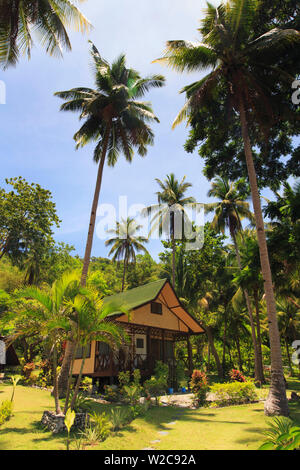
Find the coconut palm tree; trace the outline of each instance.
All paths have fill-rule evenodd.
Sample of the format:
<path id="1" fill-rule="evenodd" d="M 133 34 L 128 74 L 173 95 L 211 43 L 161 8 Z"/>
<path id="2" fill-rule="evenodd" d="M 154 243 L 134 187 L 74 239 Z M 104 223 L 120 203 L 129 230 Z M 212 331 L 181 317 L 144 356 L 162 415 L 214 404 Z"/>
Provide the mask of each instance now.
<path id="1" fill-rule="evenodd" d="M 96 88 L 76 88 L 66 91 L 57 92 L 55 95 L 66 101 L 61 107 L 62 111 L 80 112 L 80 119 L 85 122 L 74 136 L 77 149 L 91 142 L 96 142 L 94 153 L 94 160 L 98 165 L 98 171 L 91 212 L 82 272 L 81 283 L 85 285 L 90 261 L 95 225 L 97 209 L 102 181 L 103 171 L 106 159 L 109 166 L 114 166 L 118 160 L 119 154 L 123 153 L 127 161 L 132 162 L 135 147 L 140 156 L 145 156 L 147 152 L 147 146 L 153 144 L 154 136 L 149 123 L 160 122 L 152 110 L 151 104 L 140 100 L 151 88 L 163 87 L 165 80 L 163 76 L 158 75 L 142 78 L 138 72 L 133 69 L 126 67 L 125 55 L 121 55 L 117 60 L 110 65 L 107 61 L 102 58 L 95 45 L 91 43 L 91 51 Z M 60 375 L 59 384 L 62 394 L 66 389 L 71 360 L 75 346 L 68 342 Z"/>
<path id="2" fill-rule="evenodd" d="M 123 261 L 122 291 L 124 291 L 126 271 L 129 263 L 136 263 L 136 252 L 141 252 L 148 253 L 147 249 L 142 245 L 148 242 L 148 239 L 142 236 L 138 236 L 137 233 L 142 227 L 142 225 L 138 225 L 133 218 L 128 217 L 127 220 L 122 219 L 122 221 L 116 223 L 116 228 L 107 231 L 114 236 L 105 242 L 105 246 L 112 246 L 108 256 L 114 255 L 112 259 L 115 262 Z"/>
<path id="3" fill-rule="evenodd" d="M 237 234 L 242 232 L 242 225 L 241 221 L 245 218 L 253 222 L 254 220 L 252 212 L 250 210 L 249 203 L 244 199 L 247 199 L 247 192 L 242 180 L 235 182 L 229 182 L 228 179 L 217 178 L 212 183 L 211 188 L 208 192 L 209 197 L 217 198 L 219 201 L 214 203 L 206 204 L 205 209 L 206 213 L 214 212 L 215 213 L 212 223 L 212 228 L 218 232 L 225 233 L 225 229 L 228 229 L 233 242 L 239 269 L 241 272 L 242 268 L 241 258 L 237 241 Z M 250 322 L 254 349 L 255 367 L 255 378 L 257 382 L 265 383 L 262 362 L 260 359 L 259 346 L 257 343 L 252 307 L 247 288 L 244 288 L 243 290 Z"/>
<path id="4" fill-rule="evenodd" d="M 175 288 L 176 269 L 175 256 L 176 248 L 176 244 L 175 240 L 177 236 L 182 236 L 182 230 L 184 221 L 188 221 L 188 219 L 185 206 L 196 203 L 194 197 L 186 197 L 184 193 L 193 185 L 190 183 L 185 181 L 186 177 L 184 176 L 180 182 L 176 179 L 175 175 L 172 173 L 162 181 L 157 178 L 155 179 L 161 189 L 156 193 L 158 198 L 158 204 L 150 206 L 143 213 L 154 214 L 151 220 L 151 226 L 150 235 L 153 231 L 158 229 L 160 236 L 164 231 L 169 235 L 172 246 L 172 283 Z"/>
<path id="5" fill-rule="evenodd" d="M 20 53 L 26 53 L 29 59 L 33 43 L 32 33 L 36 33 L 37 38 L 50 55 L 62 55 L 63 48 L 71 50 L 71 43 L 66 28 L 72 25 L 78 30 L 85 32 L 89 30 L 91 25 L 75 4 L 86 0 L 73 1 L 69 0 L 1 0 L 0 11 L 0 65 L 4 68 L 10 65 L 16 65 L 19 57 Z"/>
<path id="6" fill-rule="evenodd" d="M 198 71 L 212 69 L 209 73 L 198 81 L 187 86 L 182 91 L 187 95 L 187 101 L 175 120 L 174 127 L 186 118 L 190 121 L 196 115 L 199 108 L 209 102 L 217 95 L 221 93 L 230 107 L 239 114 L 246 161 L 253 203 L 264 283 L 268 317 L 272 367 L 270 392 L 265 404 L 265 413 L 269 415 L 277 414 L 288 415 L 288 407 L 283 372 L 279 330 L 276 313 L 276 304 L 274 294 L 263 218 L 250 138 L 250 122 L 254 122 L 264 131 L 262 138 L 266 138 L 267 132 L 274 121 L 274 116 L 279 117 L 278 109 L 283 110 L 279 105 L 278 88 L 273 87 L 280 81 L 284 87 L 291 85 L 295 79 L 278 66 L 279 58 L 300 43 L 300 32 L 290 29 L 275 28 L 256 38 L 253 37 L 255 16 L 258 0 L 231 0 L 216 7 L 207 3 L 206 15 L 199 30 L 203 41 L 195 43 L 182 40 L 168 41 L 164 57 L 157 60 L 165 63 L 179 71 Z"/>

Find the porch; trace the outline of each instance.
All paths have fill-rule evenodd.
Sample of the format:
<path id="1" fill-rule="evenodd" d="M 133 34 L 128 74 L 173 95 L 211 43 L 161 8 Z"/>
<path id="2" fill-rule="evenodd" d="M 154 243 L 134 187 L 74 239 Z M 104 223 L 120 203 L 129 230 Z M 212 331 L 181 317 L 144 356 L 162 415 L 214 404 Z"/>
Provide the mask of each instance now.
<path id="1" fill-rule="evenodd" d="M 156 362 L 159 360 L 169 365 L 169 376 L 170 384 L 175 385 L 176 379 L 176 370 L 175 343 L 178 341 L 187 341 L 188 358 L 185 365 L 190 375 L 193 369 L 191 348 L 190 341 L 190 334 L 154 327 L 130 324 L 126 328 L 130 340 L 129 344 L 116 351 L 111 350 L 107 344 L 99 342 L 95 344 L 95 355 L 94 372 L 90 376 L 94 378 L 108 377 L 112 380 L 118 376 L 119 372 L 128 371 L 133 371 L 135 368 L 140 370 L 142 378 L 145 379 L 153 375 Z"/>

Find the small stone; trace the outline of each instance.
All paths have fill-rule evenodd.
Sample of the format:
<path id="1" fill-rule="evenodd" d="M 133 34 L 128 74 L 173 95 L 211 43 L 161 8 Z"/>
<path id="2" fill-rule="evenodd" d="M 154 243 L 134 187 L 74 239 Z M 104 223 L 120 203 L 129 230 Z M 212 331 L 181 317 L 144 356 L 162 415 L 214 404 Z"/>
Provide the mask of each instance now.
<path id="1" fill-rule="evenodd" d="M 151 447 L 146 448 L 148 447 L 141 449 L 143 450 L 156 450 Z"/>
<path id="2" fill-rule="evenodd" d="M 163 436 L 170 434 L 166 431 L 160 431 L 157 433 Z"/>
<path id="3" fill-rule="evenodd" d="M 162 442 L 158 439 L 156 440 L 150 441 L 150 444 L 156 444 Z"/>
<path id="4" fill-rule="evenodd" d="M 167 426 L 172 426 L 176 424 L 176 421 L 171 421 L 173 422 L 167 423 Z"/>

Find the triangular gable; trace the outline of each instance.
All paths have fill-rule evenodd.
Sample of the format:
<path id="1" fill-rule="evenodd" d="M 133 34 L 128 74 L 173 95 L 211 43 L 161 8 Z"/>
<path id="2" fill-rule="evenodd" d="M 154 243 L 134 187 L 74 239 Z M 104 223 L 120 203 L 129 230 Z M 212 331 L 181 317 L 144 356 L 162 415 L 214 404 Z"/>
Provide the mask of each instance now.
<path id="1" fill-rule="evenodd" d="M 195 334 L 204 333 L 203 329 L 200 325 L 186 310 L 181 304 L 171 284 L 167 281 L 162 288 L 160 293 L 156 297 L 163 301 L 170 311 L 180 320 L 181 320 L 190 331 L 190 333 Z"/>

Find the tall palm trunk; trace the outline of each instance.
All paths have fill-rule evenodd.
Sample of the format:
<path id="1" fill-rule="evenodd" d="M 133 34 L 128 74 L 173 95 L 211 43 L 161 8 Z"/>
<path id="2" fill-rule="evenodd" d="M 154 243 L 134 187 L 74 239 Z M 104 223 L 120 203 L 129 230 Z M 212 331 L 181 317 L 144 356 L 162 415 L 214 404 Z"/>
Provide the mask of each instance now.
<path id="1" fill-rule="evenodd" d="M 59 400 L 58 387 L 57 368 L 57 347 L 55 343 L 53 350 L 53 392 L 55 403 L 55 409 L 56 415 L 61 415 L 62 413 L 60 406 Z"/>
<path id="2" fill-rule="evenodd" d="M 263 363 L 262 346 L 261 335 L 260 318 L 259 301 L 257 289 L 254 289 L 254 298 L 256 314 L 256 318 L 257 338 L 258 358 L 259 363 L 259 367 L 262 374 L 262 383 L 265 383 L 265 378 L 263 372 Z"/>
<path id="3" fill-rule="evenodd" d="M 81 381 L 83 373 L 84 366 L 86 358 L 87 353 L 86 351 L 86 347 L 84 347 L 83 350 L 83 355 L 81 363 L 81 365 L 79 373 L 75 387 L 73 395 L 70 406 L 71 410 L 73 410 L 76 400 L 78 394 Z"/>
<path id="4" fill-rule="evenodd" d="M 285 337 L 285 341 L 287 357 L 290 371 L 290 376 L 292 377 L 294 372 L 293 371 L 293 367 L 292 363 L 289 349 L 289 344 L 288 339 L 289 338 Z"/>
<path id="5" fill-rule="evenodd" d="M 240 372 L 243 372 L 243 365 L 240 346 L 240 341 L 238 331 L 236 331 L 235 338 L 237 350 L 238 356 L 238 360 L 239 368 Z"/>
<path id="6" fill-rule="evenodd" d="M 124 290 L 125 284 L 126 272 L 128 256 L 128 252 L 127 252 L 128 250 L 126 246 L 126 250 L 124 258 L 123 272 L 122 285 L 122 293 Z"/>
<path id="7" fill-rule="evenodd" d="M 170 229 L 171 233 L 172 251 L 172 283 L 174 290 L 175 288 L 175 253 L 176 249 L 175 240 L 175 217 L 174 212 L 171 212 L 170 217 L 170 221 L 171 225 Z"/>
<path id="8" fill-rule="evenodd" d="M 280 339 L 276 311 L 276 306 L 273 288 L 272 279 L 263 219 L 261 207 L 260 196 L 258 190 L 256 175 L 253 159 L 252 150 L 248 130 L 248 126 L 243 98 L 242 94 L 241 83 L 239 83 L 239 108 L 244 148 L 253 203 L 257 233 L 262 273 L 264 281 L 264 287 L 266 299 L 268 320 L 271 355 L 271 382 L 269 395 L 265 403 L 265 415 L 281 415 L 288 416 L 289 414 L 284 377 L 282 359 Z"/>
<path id="9" fill-rule="evenodd" d="M 96 185 L 95 189 L 93 202 L 91 211 L 89 228 L 85 251 L 81 281 L 82 286 L 85 286 L 89 267 L 92 247 L 95 227 L 96 217 L 98 204 L 102 181 L 104 164 L 107 150 L 110 133 L 110 125 L 108 125 L 106 131 L 104 139 L 102 153 L 98 170 Z"/>
<path id="10" fill-rule="evenodd" d="M 257 340 L 256 336 L 255 325 L 252 308 L 250 298 L 247 289 L 243 289 L 244 297 L 245 297 L 248 314 L 250 323 L 252 340 L 253 341 L 254 357 L 254 365 L 255 381 L 264 383 L 263 370 L 260 366 L 259 359 L 259 354 Z M 239 270 L 242 271 L 242 266 L 240 254 L 236 238 L 235 232 L 231 229 L 231 236 L 234 244 Z"/>
<path id="11" fill-rule="evenodd" d="M 91 211 L 89 228 L 84 258 L 83 267 L 81 278 L 81 285 L 85 286 L 89 267 L 92 247 L 95 227 L 97 209 L 98 205 L 102 181 L 104 165 L 106 156 L 111 127 L 108 123 L 103 143 L 102 153 L 98 170 L 97 178 L 92 207 Z M 61 397 L 65 396 L 68 384 L 68 380 L 71 363 L 75 348 L 75 343 L 71 341 L 68 341 L 66 347 L 65 353 L 59 377 L 58 385 L 59 389 L 59 394 Z"/>
<path id="12" fill-rule="evenodd" d="M 205 331 L 206 332 L 211 352 L 214 357 L 216 364 L 218 376 L 221 378 L 223 377 L 223 368 L 217 351 L 214 344 L 214 340 L 212 332 L 210 327 L 202 325 L 202 326 Z"/>
<path id="13" fill-rule="evenodd" d="M 72 377 L 74 363 L 77 349 L 77 344 L 75 343 L 74 353 L 73 354 L 71 359 L 71 363 L 68 377 L 68 381 L 66 393 L 65 403 L 64 410 L 64 414 L 66 414 L 69 406 L 70 392 L 71 391 Z"/>
<path id="14" fill-rule="evenodd" d="M 223 338 L 223 342 L 222 361 L 222 365 L 223 373 L 225 376 L 226 361 L 226 351 L 227 333 L 227 314 L 226 309 L 225 307 L 224 322 L 224 327 Z M 224 379 L 226 377 L 224 376 L 223 376 Z"/>

